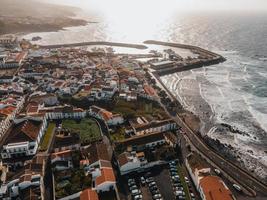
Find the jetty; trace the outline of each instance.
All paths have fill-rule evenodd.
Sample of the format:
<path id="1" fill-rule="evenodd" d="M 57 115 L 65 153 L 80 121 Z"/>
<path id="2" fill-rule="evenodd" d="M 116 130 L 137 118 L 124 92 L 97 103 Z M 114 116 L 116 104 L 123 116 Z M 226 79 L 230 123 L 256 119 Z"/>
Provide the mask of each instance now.
<path id="1" fill-rule="evenodd" d="M 162 46 L 171 47 L 189 50 L 191 52 L 197 55 L 197 57 L 195 58 L 182 58 L 181 56 L 177 55 L 175 60 L 169 60 L 157 62 L 150 63 L 151 65 L 151 69 L 152 69 L 160 76 L 162 76 L 178 72 L 189 70 L 196 68 L 200 68 L 204 66 L 206 66 L 218 64 L 225 61 L 226 59 L 222 56 L 216 53 L 207 50 L 197 46 L 181 44 L 177 43 L 171 43 L 152 40 L 149 40 L 144 42 L 144 44 L 158 45 Z"/>
<path id="2" fill-rule="evenodd" d="M 98 45 L 105 46 L 111 46 L 124 47 L 128 48 L 143 49 L 147 49 L 147 46 L 140 44 L 136 44 L 120 43 L 112 42 L 100 41 L 96 41 L 94 42 L 89 42 L 73 43 L 65 44 L 47 45 L 39 45 L 39 48 L 43 49 L 47 49 L 64 48 L 73 47 L 90 46 Z"/>

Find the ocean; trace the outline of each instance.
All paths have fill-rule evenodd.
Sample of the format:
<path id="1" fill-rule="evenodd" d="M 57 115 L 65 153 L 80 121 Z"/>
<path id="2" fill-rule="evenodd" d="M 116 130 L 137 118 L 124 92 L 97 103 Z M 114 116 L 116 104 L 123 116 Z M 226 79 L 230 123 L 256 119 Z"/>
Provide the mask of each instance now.
<path id="1" fill-rule="evenodd" d="M 267 13 L 261 12 L 257 13 L 223 12 L 211 13 L 179 13 L 172 10 L 172 12 L 149 12 L 141 10 L 140 12 L 131 13 L 130 17 L 124 12 L 113 13 L 93 19 L 87 16 L 85 11 L 82 16 L 97 23 L 90 23 L 86 26 L 80 27 L 71 27 L 58 32 L 36 33 L 29 34 L 23 37 L 29 39 L 36 35 L 41 36 L 42 40 L 36 42 L 40 44 L 53 44 L 103 40 L 116 42 L 141 43 L 146 40 L 156 40 L 196 45 L 218 53 L 225 57 L 227 61 L 220 64 L 169 75 L 161 77 L 163 82 L 187 109 L 199 116 L 202 122 L 202 134 L 218 140 L 222 143 L 233 147 L 232 153 L 236 155 L 238 160 L 243 161 L 243 165 L 263 178 L 267 178 L 267 52 Z M 229 125 L 238 132 L 227 129 L 222 124 Z"/>

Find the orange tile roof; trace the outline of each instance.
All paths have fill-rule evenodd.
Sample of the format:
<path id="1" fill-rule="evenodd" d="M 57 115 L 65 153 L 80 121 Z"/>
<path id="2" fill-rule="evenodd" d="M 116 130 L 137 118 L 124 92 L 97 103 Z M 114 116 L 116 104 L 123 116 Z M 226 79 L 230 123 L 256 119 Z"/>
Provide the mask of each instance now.
<path id="1" fill-rule="evenodd" d="M 87 189 L 85 191 L 84 189 L 80 195 L 80 200 L 99 200 L 97 192 L 95 190 Z"/>
<path id="2" fill-rule="evenodd" d="M 120 166 L 120 167 L 128 163 L 129 162 L 128 157 L 129 154 L 127 152 L 123 152 L 125 153 L 120 154 L 117 159 Z"/>
<path id="3" fill-rule="evenodd" d="M 53 153 L 51 154 L 51 158 L 52 160 L 57 157 L 63 157 L 63 158 L 67 157 L 71 157 L 72 153 L 72 151 L 70 150 L 66 150 L 64 151 Z"/>
<path id="4" fill-rule="evenodd" d="M 0 110 L 0 114 L 7 116 L 13 113 L 16 108 L 15 106 L 8 106 L 4 107 L 4 108 Z"/>
<path id="5" fill-rule="evenodd" d="M 99 185 L 105 182 L 116 182 L 115 176 L 112 168 L 102 168 L 101 171 L 101 176 L 97 177 L 95 182 L 97 186 L 98 185 Z"/>
<path id="6" fill-rule="evenodd" d="M 156 91 L 150 86 L 148 85 L 144 85 L 144 89 L 147 94 L 151 96 L 155 96 L 156 95 Z"/>
<path id="7" fill-rule="evenodd" d="M 101 116 L 102 114 L 103 119 L 106 121 L 110 120 L 113 116 L 113 114 L 112 113 L 102 109 L 103 110 L 99 110 L 101 111 L 99 112 Z"/>
<path id="8" fill-rule="evenodd" d="M 225 186 L 223 182 L 219 177 L 215 176 L 206 176 L 200 180 L 200 186 L 202 189 L 206 200 L 233 200 L 233 197 L 231 191 Z"/>

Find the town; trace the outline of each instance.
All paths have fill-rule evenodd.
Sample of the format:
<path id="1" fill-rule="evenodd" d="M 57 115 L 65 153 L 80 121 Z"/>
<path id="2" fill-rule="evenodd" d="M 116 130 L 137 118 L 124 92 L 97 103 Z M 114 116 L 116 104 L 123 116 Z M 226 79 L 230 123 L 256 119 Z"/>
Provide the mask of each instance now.
<path id="1" fill-rule="evenodd" d="M 200 199 L 213 200 L 233 200 L 240 196 L 254 196 L 266 192 L 266 186 L 260 182 L 231 164 L 223 165 L 221 157 L 211 150 L 204 149 L 203 143 L 179 117 L 181 106 L 162 84 L 157 76 L 175 71 L 184 70 L 187 66 L 191 68 L 221 62 L 225 59 L 214 53 L 194 48 L 191 56 L 181 56 L 172 49 L 166 49 L 162 52 L 152 51 L 147 54 L 134 54 L 118 53 L 111 47 L 99 46 L 91 48 L 87 46 L 69 46 L 43 47 L 31 44 L 31 41 L 22 40 L 13 35 L 8 35 L 0 37 L 0 152 L 1 156 L 0 171 L 0 199 L 20 199 L 24 200 L 43 199 L 57 199 L 66 200 L 70 199 L 93 200 L 161 200 L 183 199 L 190 200 Z M 241 173 L 245 174 L 244 179 L 254 185 L 254 188 L 235 177 Z M 184 46 L 186 50 L 191 49 Z"/>

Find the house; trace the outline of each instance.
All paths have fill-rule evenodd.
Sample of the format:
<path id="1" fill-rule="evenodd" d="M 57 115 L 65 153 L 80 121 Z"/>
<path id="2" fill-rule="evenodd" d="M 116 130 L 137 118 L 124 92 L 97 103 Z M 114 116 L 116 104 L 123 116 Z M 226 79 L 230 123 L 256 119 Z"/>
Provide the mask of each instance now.
<path id="1" fill-rule="evenodd" d="M 147 99 L 156 101 L 158 100 L 158 96 L 157 93 L 154 88 L 148 85 L 149 84 L 144 84 L 143 87 L 144 93 L 140 93 L 139 96 L 140 96 Z"/>
<path id="2" fill-rule="evenodd" d="M 65 130 L 60 130 L 55 136 L 55 138 L 53 148 L 54 152 L 58 152 L 68 150 L 79 150 L 81 145 L 80 146 L 80 142 L 81 144 L 79 134 L 71 132 L 69 132 Z"/>
<path id="3" fill-rule="evenodd" d="M 170 119 L 166 119 L 168 120 L 158 121 L 153 121 L 149 123 L 143 124 L 139 124 L 132 127 L 136 135 L 142 135 L 157 132 L 163 132 L 175 130 L 178 128 L 177 124 L 172 120 Z"/>
<path id="4" fill-rule="evenodd" d="M 130 138 L 126 139 L 120 143 L 122 144 L 126 147 L 131 146 L 136 148 L 136 150 L 141 150 L 141 151 L 147 148 L 154 147 L 158 145 L 161 145 L 165 143 L 165 138 L 163 133 L 161 132 L 154 132 L 156 133 L 152 133 L 139 136 L 134 136 Z"/>
<path id="5" fill-rule="evenodd" d="M 110 160 L 111 162 L 111 155 L 109 154 L 107 145 L 103 142 L 96 142 L 91 145 L 87 150 L 86 148 L 86 152 L 88 152 L 88 160 L 82 160 L 80 163 L 87 172 L 92 174 L 93 184 L 93 189 L 97 191 L 98 192 L 108 191 L 113 190 L 116 186 L 116 181 L 113 169 Z"/>
<path id="6" fill-rule="evenodd" d="M 98 192 L 102 192 L 109 191 L 115 189 L 116 185 L 116 179 L 112 167 L 102 167 L 100 170 L 100 175 L 95 178 L 94 183 L 95 187 L 93 188 Z"/>
<path id="7" fill-rule="evenodd" d="M 71 106 L 56 106 L 52 107 L 45 107 L 39 108 L 39 113 L 46 113 L 47 118 L 50 119 L 64 119 L 68 118 L 73 119 L 80 119 L 85 117 L 86 115 L 86 113 L 83 109 L 79 108 L 75 108 Z"/>
<path id="8" fill-rule="evenodd" d="M 111 126 L 112 125 L 118 125 L 124 123 L 124 121 L 123 117 L 119 114 L 113 114 L 113 113 L 106 110 L 102 108 L 95 106 L 91 106 L 89 110 L 89 115 L 90 115 L 97 118 L 102 120 L 106 122 L 107 124 Z"/>
<path id="9" fill-rule="evenodd" d="M 117 160 L 121 175 L 123 175 L 136 171 L 138 171 L 143 165 L 147 164 L 147 160 L 145 160 L 142 154 L 140 158 L 135 152 L 130 153 L 128 152 L 124 152 L 118 156 Z"/>
<path id="10" fill-rule="evenodd" d="M 50 106 L 54 106 L 58 104 L 59 102 L 57 96 L 54 94 L 34 94 L 36 95 L 32 95 L 30 99 L 30 101 L 34 102 L 38 102 L 40 104 L 44 104 Z"/>
<path id="11" fill-rule="evenodd" d="M 170 146 L 174 148 L 178 146 L 176 145 L 180 145 L 178 144 L 178 140 L 176 136 L 171 132 L 168 132 L 164 134 L 164 136 L 166 143 L 170 145 Z"/>
<path id="12" fill-rule="evenodd" d="M 111 161 L 111 157 L 108 152 L 107 145 L 103 142 L 95 142 L 88 147 L 87 151 L 89 156 L 88 157 L 90 163 L 90 167 L 101 166 L 101 161 Z"/>
<path id="13" fill-rule="evenodd" d="M 13 82 L 14 78 L 14 76 L 12 75 L 1 75 L 0 78 L 0 83 L 9 83 Z"/>
<path id="14" fill-rule="evenodd" d="M 9 35 L 2 35 L 0 38 L 0 46 L 6 46 L 13 45 L 17 43 L 17 38 L 16 36 L 12 34 L 7 34 Z"/>
<path id="15" fill-rule="evenodd" d="M 12 125 L 12 121 L 13 121 L 17 113 L 20 111 L 24 104 L 25 100 L 25 98 L 24 97 L 20 97 L 14 96 L 16 97 L 11 97 L 0 103 L 0 115 L 2 119 L 0 122 L 0 136 L 3 136 L 10 127 Z M 14 108 L 16 109 L 13 109 Z"/>
<path id="16" fill-rule="evenodd" d="M 85 189 L 87 190 L 83 190 L 80 195 L 80 200 L 99 200 L 98 195 L 96 191 L 91 189 Z"/>
<path id="17" fill-rule="evenodd" d="M 207 176 L 201 179 L 199 185 L 199 189 L 200 195 L 203 200 L 234 200 L 234 198 L 230 190 L 229 189 L 222 180 L 222 179 L 217 176 L 213 176 L 209 175 L 211 176 Z"/>
<path id="18" fill-rule="evenodd" d="M 1 151 L 1 155 L 2 159 L 10 159 L 14 161 L 13 159 L 19 158 L 23 158 L 26 156 L 32 156 L 36 154 L 38 146 L 47 126 L 47 123 L 46 118 L 41 119 L 23 118 L 21 119 L 15 120 L 13 125 L 12 125 L 8 131 L 7 136 L 3 144 L 4 144 Z"/>
<path id="19" fill-rule="evenodd" d="M 220 177 L 211 175 L 211 170 L 208 166 L 206 162 L 198 155 L 194 153 L 192 153 L 187 156 L 185 164 L 192 179 L 194 184 L 199 192 L 202 199 L 205 200 L 235 200 L 234 196 L 233 195 L 229 189 Z"/>
<path id="20" fill-rule="evenodd" d="M 56 152 L 51 154 L 51 163 L 57 171 L 59 171 L 69 169 L 73 167 L 72 158 L 72 151 L 70 150 L 64 150 L 66 151 Z"/>
<path id="21" fill-rule="evenodd" d="M 14 179 L 8 180 L 4 185 L 3 183 L 0 189 L 0 198 L 3 199 L 7 198 L 8 199 L 14 198 L 15 199 L 19 197 L 21 199 L 29 200 L 33 200 L 37 199 L 44 200 L 44 188 L 43 179 L 46 166 L 46 156 L 41 155 L 37 155 L 37 156 L 33 158 L 34 159 L 28 162 L 30 163 L 25 163 L 25 165 L 22 170 L 20 175 Z"/>

